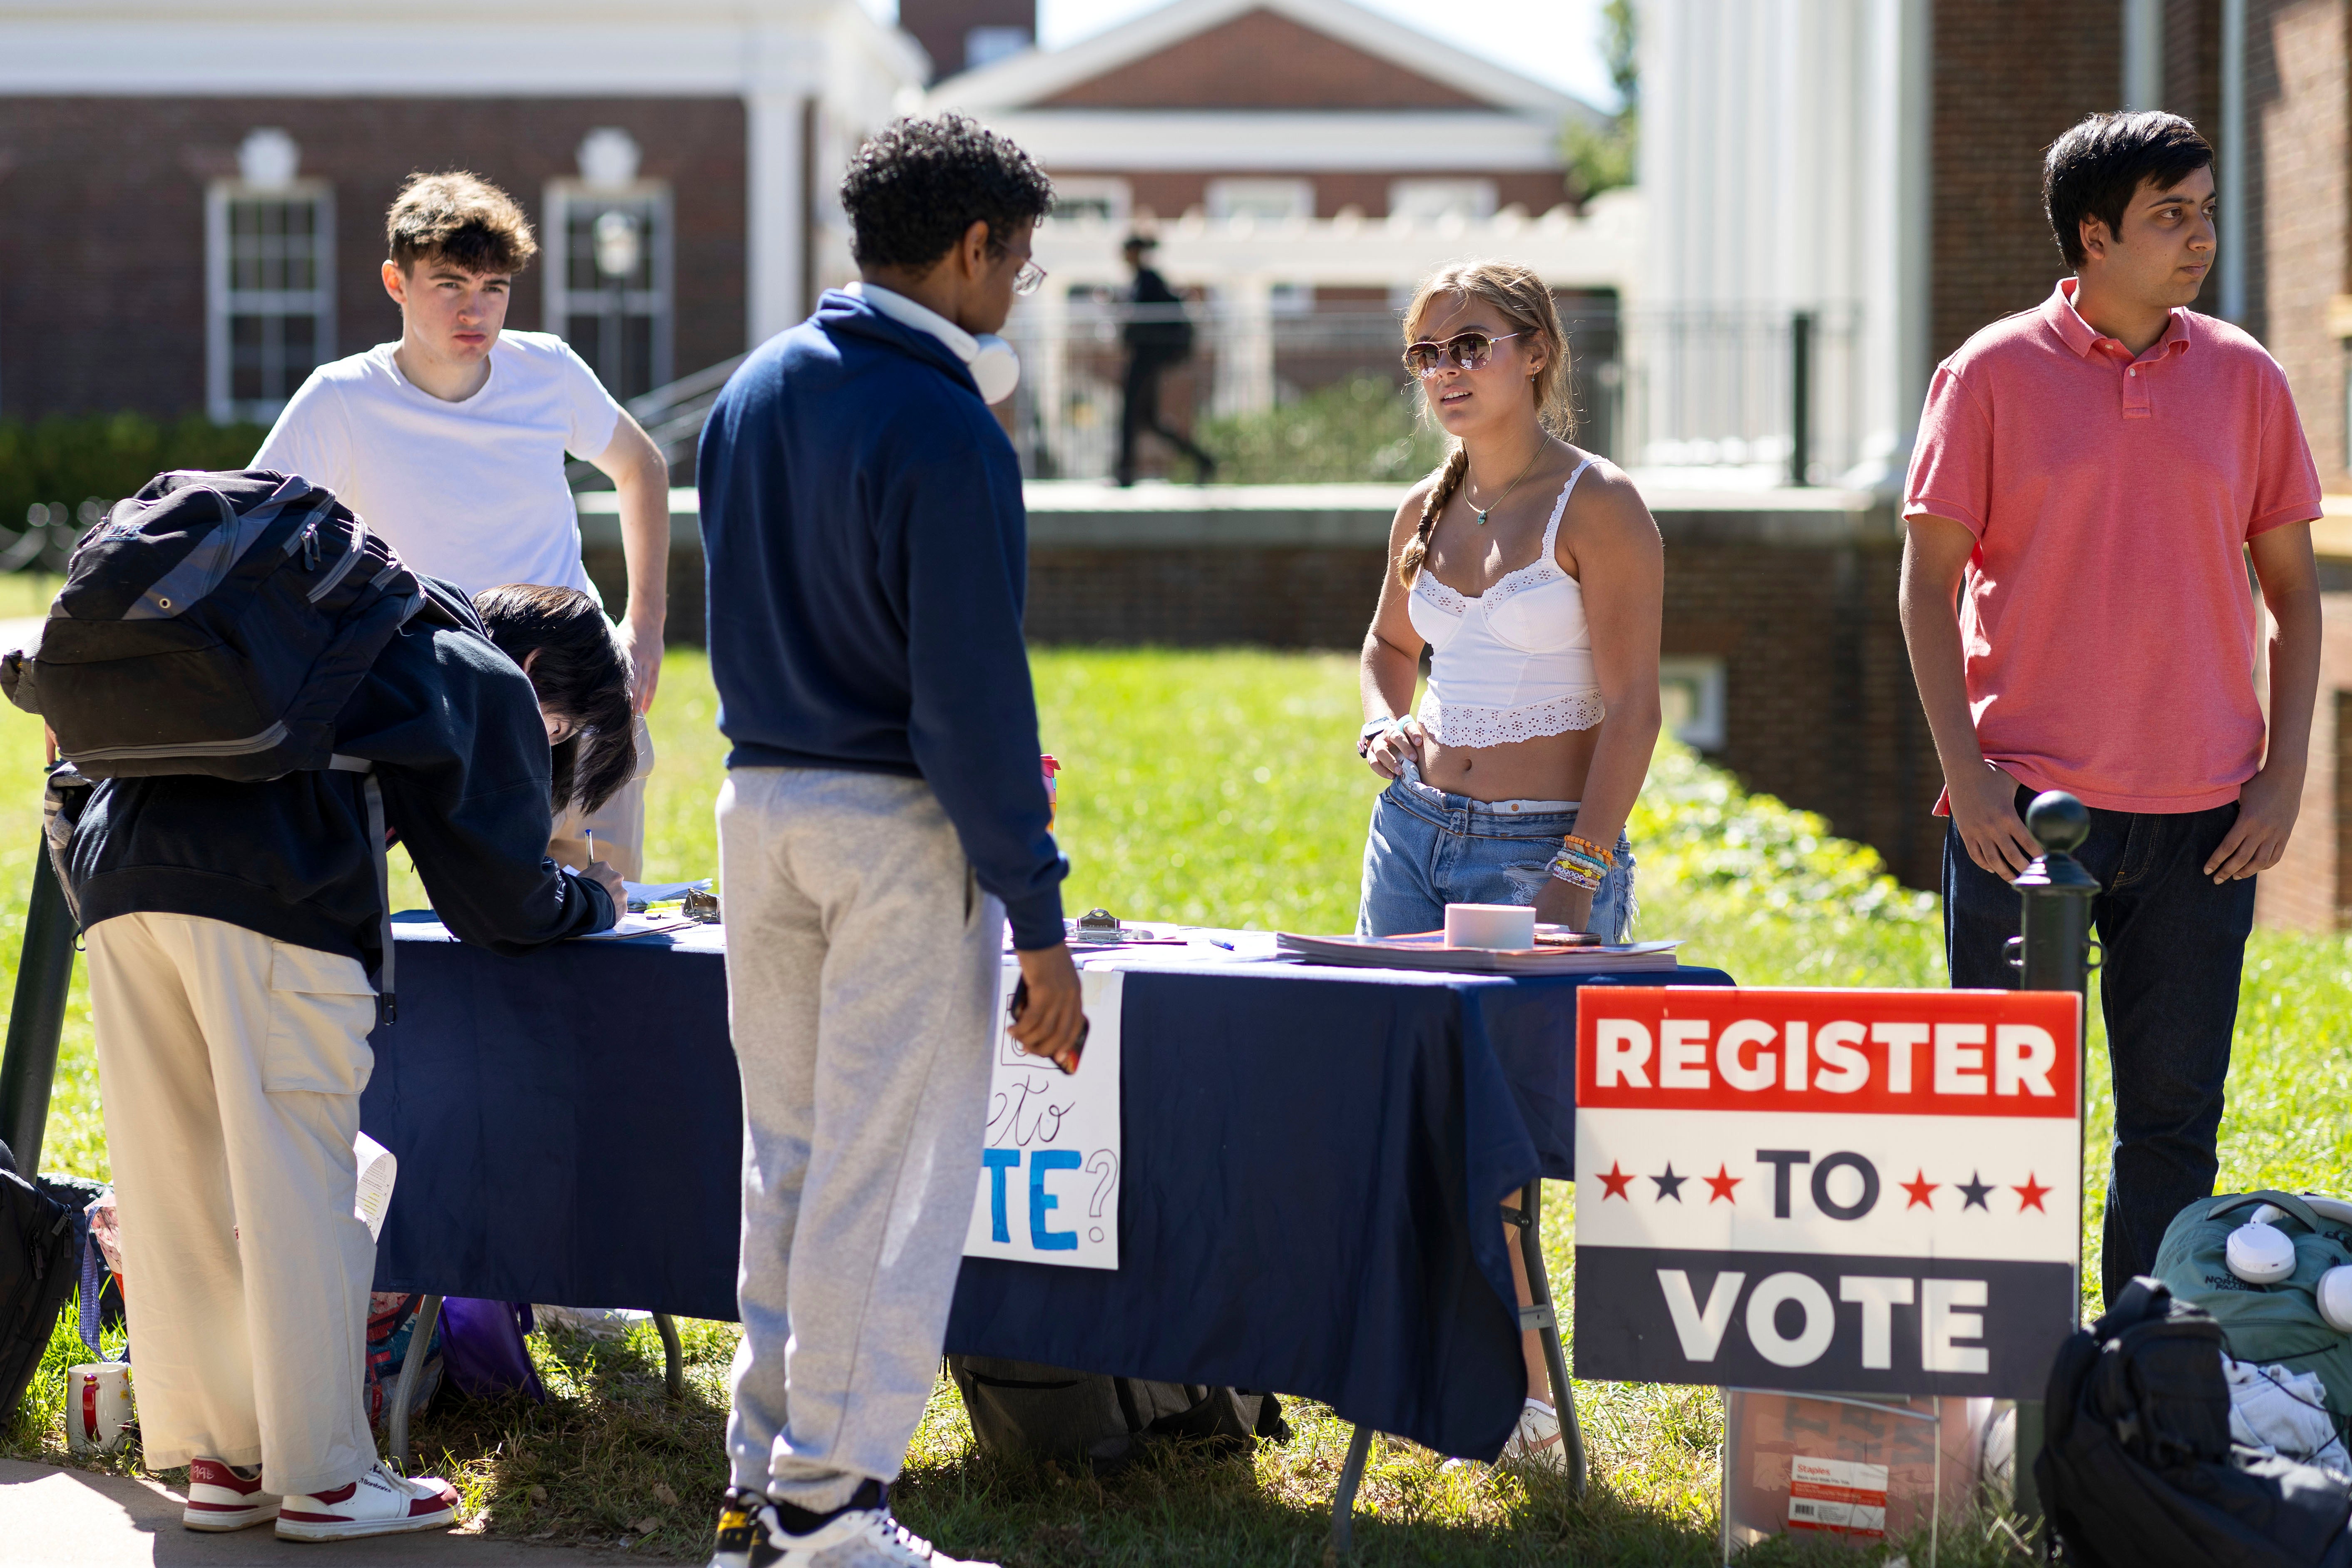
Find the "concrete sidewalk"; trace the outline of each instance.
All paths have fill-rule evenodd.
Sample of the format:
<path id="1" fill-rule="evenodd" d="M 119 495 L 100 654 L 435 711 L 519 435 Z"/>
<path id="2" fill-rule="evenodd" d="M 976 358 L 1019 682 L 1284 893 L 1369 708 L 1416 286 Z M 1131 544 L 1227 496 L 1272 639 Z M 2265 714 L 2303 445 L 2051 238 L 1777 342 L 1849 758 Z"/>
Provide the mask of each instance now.
<path id="1" fill-rule="evenodd" d="M 548 1547 L 446 1531 L 332 1543 L 279 1542 L 267 1526 L 225 1535 L 193 1532 L 181 1527 L 182 1497 L 150 1480 L 22 1462 L 0 1460 L 0 1562 L 15 1568 L 126 1568 L 131 1564 L 242 1565 L 306 1564 L 310 1568 L 374 1568 L 378 1564 L 439 1564 L 456 1568 L 565 1568 L 653 1560 L 627 1553 Z"/>

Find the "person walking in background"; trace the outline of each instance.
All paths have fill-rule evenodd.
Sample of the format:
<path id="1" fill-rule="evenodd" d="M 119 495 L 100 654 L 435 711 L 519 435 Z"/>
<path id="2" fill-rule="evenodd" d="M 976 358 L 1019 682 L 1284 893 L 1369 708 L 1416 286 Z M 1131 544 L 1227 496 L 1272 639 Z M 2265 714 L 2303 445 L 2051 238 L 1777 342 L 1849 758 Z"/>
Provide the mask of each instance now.
<path id="1" fill-rule="evenodd" d="M 1906 488 L 1901 609 L 1910 658 L 1945 778 L 1944 910 L 1950 981 L 1955 987 L 2014 987 L 2003 944 L 2021 929 L 2015 879 L 2040 852 L 2021 815 L 2036 792 L 2064 789 L 2090 807 L 2091 836 L 2075 856 L 2105 889 L 2094 902 L 2116 1113 L 2101 1268 L 2109 1303 L 2134 1275 L 2151 1272 L 2165 1229 L 2184 1205 L 2210 1194 L 2255 876 L 2279 861 L 2301 803 L 2318 672 L 2320 610 L 2309 521 L 2321 514 L 2321 489 L 2284 375 L 2262 345 L 2236 327 L 2189 310 L 2215 259 L 2213 153 L 2186 119 L 2150 111 L 2088 116 L 2047 150 L 2043 191 L 2048 217 L 2070 272 L 2042 304 L 1980 330 L 1935 373 Z M 2268 728 L 2255 686 L 2257 618 L 2244 568 L 2248 551 L 2271 616 Z"/>
<path id="2" fill-rule="evenodd" d="M 1633 854 L 1622 828 L 1640 793 L 1662 723 L 1658 673 L 1663 598 L 1663 542 L 1639 494 L 1620 469 L 1573 447 L 1568 345 L 1548 286 L 1528 268 L 1490 261 L 1444 268 L 1422 285 L 1403 317 L 1406 369 L 1419 379 L 1429 416 L 1452 439 L 1444 465 L 1408 493 L 1392 523 L 1388 574 L 1361 654 L 1364 722 L 1356 749 L 1389 784 L 1376 801 L 1364 855 L 1358 934 L 1379 937 L 1439 929 L 1449 901 L 1534 905 L 1538 918 L 1626 942 L 1635 918 Z M 1559 1468 L 1564 1455 L 1538 1334 L 1525 1333 L 1528 1404 L 1504 1457 Z M 1427 696 L 1416 718 L 1412 704 L 1423 647 L 1432 649 Z M 1516 1240 L 1508 1248 L 1523 1305 L 1531 1299 Z"/>
<path id="3" fill-rule="evenodd" d="M 886 1496 L 933 1388 L 979 1171 L 1007 917 L 1023 979 L 1012 1035 L 1026 1049 L 1076 1071 L 1084 1015 L 1060 912 L 1065 862 L 1052 840 L 1025 643 L 1025 517 L 1016 454 L 987 404 L 1010 393 L 1017 363 L 994 332 L 1043 275 L 1029 259 L 1034 226 L 1051 206 L 1051 185 L 1022 150 L 966 118 L 898 121 L 861 147 L 841 185 L 861 282 L 822 297 L 814 317 L 761 345 L 730 378 L 705 426 L 698 461 L 712 670 L 731 748 L 717 810 L 728 918 L 730 1014 L 746 1115 L 738 1350 L 727 1438 L 731 1484 L 720 1516 L 716 1567 L 907 1568 L 950 1562 L 895 1525 Z"/>
<path id="4" fill-rule="evenodd" d="M 400 339 L 317 368 L 290 401 L 253 460 L 253 467 L 299 476 L 331 489 L 416 569 L 455 582 L 470 595 L 504 584 L 541 584 L 596 593 L 583 565 L 576 509 L 562 471 L 566 453 L 588 460 L 614 482 L 630 587 L 621 636 L 634 672 L 635 775 L 593 818 L 572 811 L 559 816 L 551 850 L 561 864 L 586 866 L 589 828 L 599 856 L 629 879 L 642 878 L 644 781 L 654 757 L 643 719 L 658 682 L 666 611 L 669 539 L 667 466 L 659 449 L 560 336 L 504 329 L 512 280 L 535 257 L 538 244 L 521 210 L 506 193 L 468 173 L 414 175 L 388 209 L 383 284 L 403 315 Z"/>
<path id="5" fill-rule="evenodd" d="M 1194 462 L 1198 482 L 1212 480 L 1217 465 L 1210 454 L 1165 421 L 1160 404 L 1162 374 L 1192 355 L 1193 328 L 1181 297 L 1148 262 L 1158 241 L 1144 234 L 1130 234 L 1121 254 L 1134 273 L 1129 316 L 1122 335 L 1129 355 L 1124 382 L 1117 482 L 1130 487 L 1137 478 L 1137 439 L 1146 431 L 1158 435 Z"/>

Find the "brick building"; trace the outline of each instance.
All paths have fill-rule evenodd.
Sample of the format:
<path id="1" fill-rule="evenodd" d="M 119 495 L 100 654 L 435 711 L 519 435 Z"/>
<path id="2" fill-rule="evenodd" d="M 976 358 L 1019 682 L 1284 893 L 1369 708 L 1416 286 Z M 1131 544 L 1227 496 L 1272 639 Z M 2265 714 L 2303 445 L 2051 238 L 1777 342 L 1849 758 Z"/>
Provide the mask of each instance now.
<path id="1" fill-rule="evenodd" d="M 398 318 L 379 282 L 383 212 L 402 178 L 416 169 L 472 168 L 512 192 L 532 216 L 544 248 L 515 289 L 510 322 L 564 333 L 625 396 L 725 359 L 803 314 L 815 285 L 849 268 L 830 184 L 846 153 L 925 74 L 921 51 L 853 0 L 677 0 L 657 7 L 494 0 L 457 12 L 345 7 L 195 8 L 165 0 L 0 0 L 0 416 L 123 410 L 268 419 L 314 364 L 393 336 Z"/>

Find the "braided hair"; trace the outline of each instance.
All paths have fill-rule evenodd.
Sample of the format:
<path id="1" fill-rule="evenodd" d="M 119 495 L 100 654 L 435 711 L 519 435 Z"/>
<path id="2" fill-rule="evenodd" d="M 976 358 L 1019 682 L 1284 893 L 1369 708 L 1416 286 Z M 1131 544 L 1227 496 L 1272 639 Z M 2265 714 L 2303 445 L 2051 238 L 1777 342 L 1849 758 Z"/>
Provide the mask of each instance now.
<path id="1" fill-rule="evenodd" d="M 1576 425 L 1570 394 L 1569 348 L 1549 289 L 1533 270 L 1510 261 L 1484 261 L 1451 265 L 1424 279 L 1402 318 L 1404 342 L 1411 344 L 1432 301 L 1441 295 L 1472 298 L 1495 308 L 1512 326 L 1547 349 L 1545 364 L 1531 379 L 1539 422 L 1547 432 L 1565 439 L 1573 436 Z M 1467 451 L 1457 441 L 1434 472 L 1413 538 L 1408 541 L 1396 560 L 1399 581 L 1409 587 L 1424 561 L 1436 520 L 1467 477 Z M 1424 396 L 1423 417 L 1433 417 Z"/>

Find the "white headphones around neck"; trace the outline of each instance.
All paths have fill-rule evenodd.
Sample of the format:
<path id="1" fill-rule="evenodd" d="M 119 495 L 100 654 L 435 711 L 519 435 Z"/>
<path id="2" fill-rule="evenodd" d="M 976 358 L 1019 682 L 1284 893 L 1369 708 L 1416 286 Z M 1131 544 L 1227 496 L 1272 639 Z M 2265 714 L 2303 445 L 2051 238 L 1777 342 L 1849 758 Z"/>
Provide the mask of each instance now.
<path id="1" fill-rule="evenodd" d="M 992 405 L 1012 395 L 1018 386 L 1021 374 L 1020 361 L 1012 344 L 1001 336 L 991 333 L 977 336 L 978 353 L 966 364 L 984 402 Z"/>

